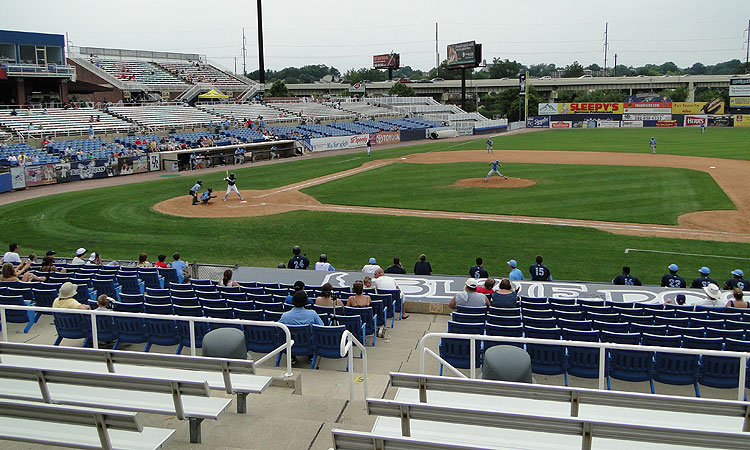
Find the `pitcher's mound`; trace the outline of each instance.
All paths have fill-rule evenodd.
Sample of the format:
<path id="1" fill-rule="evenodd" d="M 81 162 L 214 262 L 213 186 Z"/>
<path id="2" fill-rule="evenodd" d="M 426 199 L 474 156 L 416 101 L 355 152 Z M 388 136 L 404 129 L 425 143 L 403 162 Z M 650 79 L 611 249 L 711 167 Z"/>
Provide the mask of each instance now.
<path id="1" fill-rule="evenodd" d="M 493 176 L 486 183 L 483 178 L 474 178 L 458 180 L 453 186 L 468 187 L 502 188 L 519 188 L 531 186 L 536 184 L 536 181 L 512 177 L 508 177 L 508 179 L 503 179 L 497 176 Z"/>

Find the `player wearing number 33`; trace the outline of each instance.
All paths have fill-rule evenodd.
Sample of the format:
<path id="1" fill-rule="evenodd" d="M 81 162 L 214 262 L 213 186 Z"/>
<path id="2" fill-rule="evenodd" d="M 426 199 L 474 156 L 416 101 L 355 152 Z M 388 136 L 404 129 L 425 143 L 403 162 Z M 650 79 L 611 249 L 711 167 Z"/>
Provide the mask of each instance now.
<path id="1" fill-rule="evenodd" d="M 226 193 L 224 199 L 226 203 L 228 196 L 231 192 L 235 192 L 239 196 L 240 200 L 244 200 L 242 196 L 236 186 L 235 174 L 231 173 L 228 177 L 223 179 L 228 184 Z"/>
<path id="2" fill-rule="evenodd" d="M 493 167 L 492 168 L 487 175 L 484 181 L 487 182 L 492 175 L 495 174 L 503 178 L 503 179 L 507 179 L 507 177 L 500 173 L 498 170 L 499 167 L 502 167 L 498 160 L 493 161 L 488 164 Z"/>

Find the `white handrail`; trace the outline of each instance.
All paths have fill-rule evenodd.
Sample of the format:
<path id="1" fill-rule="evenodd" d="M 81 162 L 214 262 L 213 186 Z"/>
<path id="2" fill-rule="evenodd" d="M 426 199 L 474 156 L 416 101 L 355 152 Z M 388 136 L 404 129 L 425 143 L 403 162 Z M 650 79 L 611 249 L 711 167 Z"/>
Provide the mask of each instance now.
<path id="1" fill-rule="evenodd" d="M 470 378 L 476 378 L 476 365 L 475 344 L 476 340 L 485 341 L 535 344 L 592 348 L 600 349 L 598 386 L 601 390 L 605 389 L 605 350 L 612 349 L 681 354 L 715 356 L 722 357 L 735 357 L 740 359 L 738 382 L 738 400 L 743 402 L 745 390 L 746 367 L 750 352 L 740 352 L 717 350 L 695 349 L 626 344 L 544 339 L 534 338 L 497 336 L 473 334 L 446 333 L 427 333 L 420 340 L 418 347 L 420 362 L 420 373 L 425 375 L 425 354 L 429 354 L 455 373 L 461 373 L 425 346 L 427 339 L 436 338 L 465 339 L 470 340 Z"/>
<path id="2" fill-rule="evenodd" d="M 195 322 L 201 322 L 240 325 L 255 325 L 280 328 L 285 332 L 285 343 L 278 347 L 268 354 L 259 359 L 255 364 L 260 364 L 276 355 L 282 351 L 286 351 L 287 366 L 284 376 L 289 377 L 293 376 L 292 369 L 292 356 L 291 351 L 293 343 L 290 332 L 287 326 L 279 322 L 247 320 L 243 319 L 229 319 L 201 317 L 123 312 L 114 311 L 102 309 L 86 310 L 56 308 L 32 306 L 8 305 L 0 305 L 0 326 L 2 326 L 2 341 L 8 342 L 8 337 L 6 315 L 6 310 L 33 311 L 52 313 L 62 313 L 90 315 L 93 347 L 98 348 L 96 315 L 106 315 L 120 317 L 188 321 L 189 325 L 191 348 L 191 356 L 196 356 L 195 335 Z"/>
<path id="3" fill-rule="evenodd" d="M 350 331 L 345 330 L 341 337 L 340 346 L 340 355 L 343 357 L 348 355 L 349 388 L 349 397 L 352 402 L 354 398 L 354 370 L 352 348 L 352 344 L 356 345 L 362 352 L 363 370 L 363 383 L 364 399 L 366 400 L 368 396 L 368 379 L 367 356 L 366 348 L 364 346 Z"/>

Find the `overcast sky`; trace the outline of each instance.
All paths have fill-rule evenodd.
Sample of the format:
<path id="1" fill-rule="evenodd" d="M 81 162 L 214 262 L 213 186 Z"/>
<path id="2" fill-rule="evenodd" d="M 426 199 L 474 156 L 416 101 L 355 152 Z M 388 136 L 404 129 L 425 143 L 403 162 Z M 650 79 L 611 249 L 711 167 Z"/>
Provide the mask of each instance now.
<path id="1" fill-rule="evenodd" d="M 441 60 L 445 58 L 446 44 L 472 40 L 483 44 L 484 58 L 491 62 L 493 57 L 515 60 L 527 65 L 544 62 L 564 66 L 576 60 L 584 65 L 604 63 L 604 23 L 609 22 L 609 67 L 617 52 L 619 64 L 637 66 L 672 61 L 682 68 L 698 61 L 711 64 L 736 58 L 744 61 L 746 33 L 750 16 L 750 0 L 629 0 L 625 1 L 551 0 L 521 1 L 491 0 L 414 0 L 358 2 L 323 0 L 277 0 L 263 2 L 266 68 L 274 69 L 311 64 L 324 64 L 338 68 L 342 73 L 351 68 L 371 67 L 373 54 L 399 52 L 402 64 L 425 70 L 435 66 L 435 23 L 439 24 L 438 48 Z M 258 70 L 256 1 L 128 0 L 123 2 L 76 0 L 1 0 L 0 29 L 68 34 L 71 45 L 199 53 L 228 68 L 242 70 L 242 27 L 247 37 L 247 71 Z"/>

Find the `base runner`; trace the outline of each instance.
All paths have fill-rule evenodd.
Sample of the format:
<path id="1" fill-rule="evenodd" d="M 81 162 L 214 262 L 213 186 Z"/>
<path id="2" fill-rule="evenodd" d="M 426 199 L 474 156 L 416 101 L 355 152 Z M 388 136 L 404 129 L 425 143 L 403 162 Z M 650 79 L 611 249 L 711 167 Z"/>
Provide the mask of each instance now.
<path id="1" fill-rule="evenodd" d="M 231 192 L 235 192 L 239 196 L 240 200 L 244 200 L 242 196 L 236 186 L 236 181 L 235 174 L 231 173 L 223 180 L 227 182 L 227 190 L 224 199 L 226 203 L 228 196 Z"/>
<path id="2" fill-rule="evenodd" d="M 490 162 L 488 165 L 492 166 L 492 168 L 489 172 L 484 180 L 486 182 L 488 182 L 489 178 L 494 174 L 495 174 L 503 178 L 503 179 L 507 179 L 507 177 L 500 173 L 498 170 L 499 167 L 502 167 L 498 160 L 493 161 L 495 162 Z"/>

